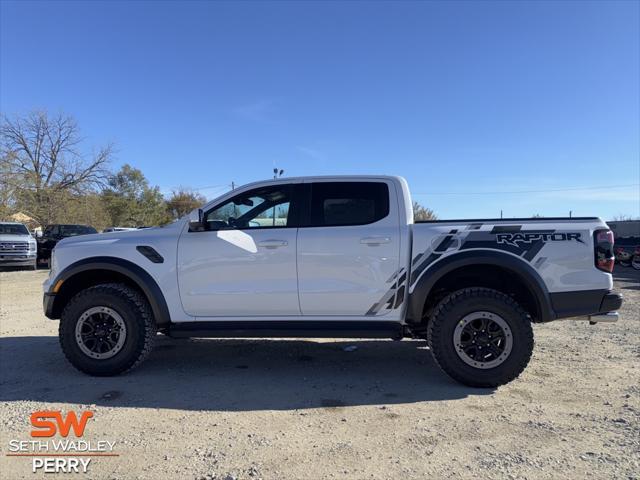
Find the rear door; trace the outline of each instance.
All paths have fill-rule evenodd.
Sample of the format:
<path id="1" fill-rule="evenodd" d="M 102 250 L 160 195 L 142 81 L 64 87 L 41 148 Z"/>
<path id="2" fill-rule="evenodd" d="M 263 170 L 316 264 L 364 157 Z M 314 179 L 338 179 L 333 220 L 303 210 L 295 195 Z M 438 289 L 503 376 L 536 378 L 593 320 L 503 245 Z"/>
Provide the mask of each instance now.
<path id="1" fill-rule="evenodd" d="M 387 304 L 393 305 L 393 298 L 389 298 L 391 280 L 399 267 L 400 238 L 395 186 L 392 181 L 346 181 L 317 181 L 306 185 L 309 198 L 309 217 L 298 232 L 298 280 L 301 311 L 304 316 L 382 316 L 390 312 Z"/>

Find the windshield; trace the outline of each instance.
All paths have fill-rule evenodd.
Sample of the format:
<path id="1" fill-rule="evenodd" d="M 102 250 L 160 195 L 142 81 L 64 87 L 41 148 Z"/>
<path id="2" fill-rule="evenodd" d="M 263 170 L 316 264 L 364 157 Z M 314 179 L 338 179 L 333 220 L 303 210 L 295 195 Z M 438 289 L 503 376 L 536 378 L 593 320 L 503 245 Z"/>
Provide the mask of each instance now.
<path id="1" fill-rule="evenodd" d="M 24 225 L 20 224 L 0 224 L 0 234 L 19 235 L 30 235 L 27 229 Z"/>
<path id="2" fill-rule="evenodd" d="M 59 230 L 61 236 L 66 237 L 79 235 L 90 234 L 94 234 L 98 232 L 92 227 L 80 225 L 60 225 Z"/>

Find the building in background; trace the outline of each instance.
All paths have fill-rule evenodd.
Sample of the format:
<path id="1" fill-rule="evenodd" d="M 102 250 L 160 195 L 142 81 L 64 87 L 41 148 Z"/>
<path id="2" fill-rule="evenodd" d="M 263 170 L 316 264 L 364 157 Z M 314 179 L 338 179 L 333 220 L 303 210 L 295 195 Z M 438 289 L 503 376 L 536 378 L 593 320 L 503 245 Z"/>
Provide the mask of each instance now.
<path id="1" fill-rule="evenodd" d="M 617 221 L 607 222 L 607 224 L 614 233 L 615 242 L 616 246 L 620 246 L 626 249 L 632 249 L 636 246 L 640 246 L 640 220 L 625 220 L 623 221 Z"/>

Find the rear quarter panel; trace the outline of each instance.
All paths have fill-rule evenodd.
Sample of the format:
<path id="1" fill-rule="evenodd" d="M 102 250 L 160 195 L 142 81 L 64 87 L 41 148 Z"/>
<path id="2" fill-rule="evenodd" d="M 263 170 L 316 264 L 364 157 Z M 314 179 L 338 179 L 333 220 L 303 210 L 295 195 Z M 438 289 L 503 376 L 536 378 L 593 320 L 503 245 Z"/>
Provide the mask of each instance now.
<path id="1" fill-rule="evenodd" d="M 464 251 L 483 250 L 497 250 L 508 254 L 533 267 L 541 277 L 550 293 L 613 288 L 611 275 L 596 269 L 594 263 L 593 231 L 608 227 L 601 219 L 579 219 L 474 220 L 427 222 L 414 224 L 413 231 L 411 267 L 412 271 L 409 286 L 410 293 L 421 277 L 428 274 L 443 259 Z"/>

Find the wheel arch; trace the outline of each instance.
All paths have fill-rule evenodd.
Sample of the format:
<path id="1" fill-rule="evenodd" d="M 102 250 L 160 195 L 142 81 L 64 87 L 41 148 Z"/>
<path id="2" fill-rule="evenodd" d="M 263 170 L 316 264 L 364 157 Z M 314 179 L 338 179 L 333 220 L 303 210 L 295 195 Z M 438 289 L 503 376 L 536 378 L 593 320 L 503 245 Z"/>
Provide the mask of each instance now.
<path id="1" fill-rule="evenodd" d="M 141 267 L 132 262 L 117 257 L 91 257 L 73 263 L 60 272 L 51 286 L 52 290 L 61 280 L 62 284 L 54 295 L 54 299 L 47 313 L 48 318 L 59 319 L 64 308 L 70 299 L 78 292 L 93 285 L 116 282 L 125 284 L 139 291 L 147 300 L 153 313 L 157 325 L 165 325 L 170 323 L 170 316 L 166 301 L 161 289 L 151 275 Z M 50 290 L 47 294 L 54 294 Z"/>
<path id="2" fill-rule="evenodd" d="M 440 287 L 456 285 L 452 291 L 472 286 L 496 288 L 496 284 L 508 280 L 510 286 L 516 290 L 519 301 L 525 304 L 534 322 L 548 322 L 556 318 L 547 289 L 541 277 L 530 264 L 521 259 L 507 253 L 488 250 L 472 250 L 453 254 L 444 258 L 425 270 L 417 280 L 410 294 L 407 315 L 408 322 L 419 323 L 429 302 L 437 303 Z M 473 278 L 477 278 L 479 283 L 475 285 L 466 284 Z M 456 280 L 461 280 L 458 286 Z M 485 278 L 480 277 L 484 272 Z"/>

